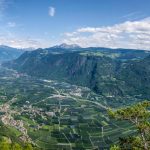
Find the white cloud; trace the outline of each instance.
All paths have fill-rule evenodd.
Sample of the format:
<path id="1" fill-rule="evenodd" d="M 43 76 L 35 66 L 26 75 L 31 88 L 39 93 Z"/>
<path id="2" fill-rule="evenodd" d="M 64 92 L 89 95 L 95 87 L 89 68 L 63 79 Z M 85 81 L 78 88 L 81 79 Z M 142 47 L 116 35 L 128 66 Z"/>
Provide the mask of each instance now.
<path id="1" fill-rule="evenodd" d="M 55 11 L 56 12 L 54 7 L 49 7 L 49 11 L 48 12 L 49 16 L 53 17 L 55 15 Z"/>
<path id="2" fill-rule="evenodd" d="M 77 34 L 77 32 L 74 32 L 70 33 L 68 32 L 63 34 L 66 36 L 71 37 Z"/>
<path id="3" fill-rule="evenodd" d="M 71 33 L 65 33 L 65 36 L 63 42 L 65 42 L 69 44 L 79 44 L 79 45 L 84 47 L 93 46 L 117 48 L 128 48 L 141 49 L 145 49 L 150 50 L 150 17 L 142 20 L 136 21 L 127 21 L 123 23 L 112 25 L 114 26 L 105 26 L 94 28 L 96 27 L 89 27 L 77 29 L 77 30 Z"/>
<path id="4" fill-rule="evenodd" d="M 6 45 L 11 47 L 20 48 L 30 48 L 28 47 L 36 48 L 45 48 L 50 46 L 51 44 L 51 42 L 43 39 L 40 39 L 36 38 L 38 39 L 27 37 L 29 38 L 25 37 L 27 38 L 23 37 L 19 37 L 12 35 L 0 34 L 0 45 Z"/>
<path id="5" fill-rule="evenodd" d="M 135 12 L 131 12 L 125 15 L 120 17 L 121 21 L 122 20 L 126 19 L 124 20 L 131 20 L 129 21 L 133 20 L 131 21 L 136 20 L 138 20 L 146 17 L 147 15 L 142 12 L 138 11 L 133 11 Z"/>
<path id="6" fill-rule="evenodd" d="M 9 22 L 7 23 L 8 27 L 10 27 L 11 28 L 16 27 L 16 23 L 14 22 Z"/>

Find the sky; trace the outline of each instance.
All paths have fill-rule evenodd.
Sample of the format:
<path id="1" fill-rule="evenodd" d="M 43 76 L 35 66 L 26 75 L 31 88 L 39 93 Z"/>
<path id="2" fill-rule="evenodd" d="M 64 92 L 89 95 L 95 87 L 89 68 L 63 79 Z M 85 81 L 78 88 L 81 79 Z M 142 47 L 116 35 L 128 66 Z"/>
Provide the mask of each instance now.
<path id="1" fill-rule="evenodd" d="M 42 48 L 49 47 L 63 43 L 72 44 L 77 44 L 83 47 L 103 47 L 120 48 L 124 48 L 145 49 L 150 50 L 150 0 L 0 0 L 0 45 L 5 45 L 20 48 L 26 48 L 30 47 L 37 48 L 41 47 Z"/>

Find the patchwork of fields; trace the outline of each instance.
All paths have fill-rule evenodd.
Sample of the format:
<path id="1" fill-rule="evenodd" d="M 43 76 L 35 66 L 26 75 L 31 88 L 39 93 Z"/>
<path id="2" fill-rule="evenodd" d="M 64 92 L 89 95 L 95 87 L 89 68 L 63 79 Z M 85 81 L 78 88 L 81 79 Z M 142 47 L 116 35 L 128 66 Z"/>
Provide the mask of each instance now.
<path id="1" fill-rule="evenodd" d="M 60 150 L 65 149 L 69 150 L 102 149 L 109 149 L 110 145 L 117 142 L 119 137 L 123 137 L 127 135 L 131 135 L 136 132 L 133 126 L 129 126 L 128 122 L 122 121 L 123 122 L 118 122 L 109 118 L 107 114 L 107 109 L 111 104 L 110 100 L 102 96 L 96 94 L 87 88 L 69 84 L 67 83 L 40 79 L 32 78 L 24 74 L 19 74 L 12 70 L 7 70 L 3 68 L 0 73 L 0 107 L 1 115 L 0 117 L 5 119 L 3 123 L 8 128 L 21 140 L 26 140 L 34 144 L 40 148 L 47 150 L 52 150 L 56 149 Z M 20 125 L 19 128 L 16 124 L 17 120 L 23 122 L 23 126 Z M 21 130 L 26 129 L 25 133 Z M 7 134 L 3 133 L 5 136 L 9 136 Z M 0 132 L 2 132 L 1 127 Z"/>

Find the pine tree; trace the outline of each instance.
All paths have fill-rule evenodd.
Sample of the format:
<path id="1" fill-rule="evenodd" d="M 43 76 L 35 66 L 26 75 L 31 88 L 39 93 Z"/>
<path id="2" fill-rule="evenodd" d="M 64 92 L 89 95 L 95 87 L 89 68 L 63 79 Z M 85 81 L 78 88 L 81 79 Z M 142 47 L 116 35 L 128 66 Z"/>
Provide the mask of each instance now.
<path id="1" fill-rule="evenodd" d="M 134 124 L 138 131 L 139 135 L 135 137 L 121 138 L 120 139 L 120 148 L 123 149 L 141 150 L 149 150 L 150 148 L 150 113 L 149 109 L 150 107 L 150 103 L 149 101 L 146 101 L 142 102 L 130 107 L 120 109 L 116 111 L 109 110 L 108 112 L 110 116 L 118 120 L 127 120 Z"/>

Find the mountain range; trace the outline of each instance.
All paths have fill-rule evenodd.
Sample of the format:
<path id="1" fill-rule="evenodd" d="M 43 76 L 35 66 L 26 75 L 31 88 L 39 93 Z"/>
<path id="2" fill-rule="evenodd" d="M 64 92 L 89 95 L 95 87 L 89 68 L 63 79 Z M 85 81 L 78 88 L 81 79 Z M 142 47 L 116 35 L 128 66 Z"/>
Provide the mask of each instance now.
<path id="1" fill-rule="evenodd" d="M 88 87 L 98 94 L 108 97 L 123 97 L 128 95 L 134 97 L 141 99 L 146 99 L 150 98 L 149 91 L 150 93 L 150 55 L 149 51 L 138 50 L 122 49 L 98 48 L 82 48 L 76 45 L 70 46 L 63 44 L 62 45 L 49 48 L 45 49 L 40 49 L 33 51 L 27 51 L 23 53 L 20 57 L 14 60 L 2 64 L 5 66 L 16 70 L 23 73 L 26 73 L 31 76 L 68 82 L 70 83 Z"/>

